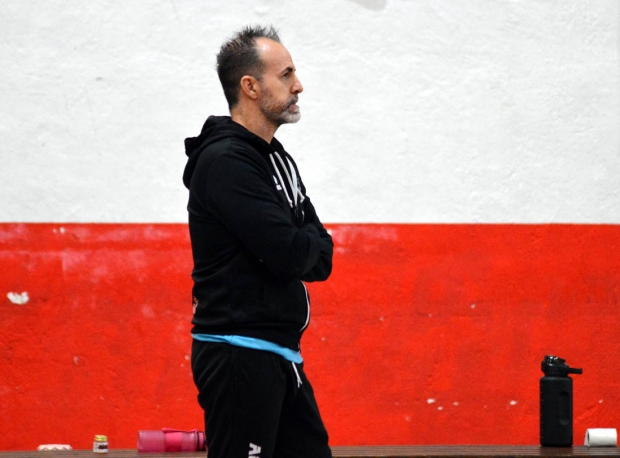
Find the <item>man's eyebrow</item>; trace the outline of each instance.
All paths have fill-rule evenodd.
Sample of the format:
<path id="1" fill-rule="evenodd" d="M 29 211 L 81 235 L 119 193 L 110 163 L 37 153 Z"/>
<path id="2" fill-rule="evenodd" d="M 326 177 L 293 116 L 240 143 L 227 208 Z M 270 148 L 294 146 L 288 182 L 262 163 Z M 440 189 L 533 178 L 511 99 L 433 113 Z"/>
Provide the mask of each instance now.
<path id="1" fill-rule="evenodd" d="M 287 74 L 285 73 L 295 72 L 295 68 L 290 66 L 289 66 L 285 68 L 285 69 L 281 71 L 281 74 Z"/>

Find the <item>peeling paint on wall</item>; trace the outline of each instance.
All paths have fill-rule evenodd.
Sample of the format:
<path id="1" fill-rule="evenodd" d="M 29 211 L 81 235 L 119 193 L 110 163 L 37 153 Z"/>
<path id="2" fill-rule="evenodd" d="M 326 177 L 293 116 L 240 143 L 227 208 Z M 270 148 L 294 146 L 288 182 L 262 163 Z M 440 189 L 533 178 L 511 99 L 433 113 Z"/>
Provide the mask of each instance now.
<path id="1" fill-rule="evenodd" d="M 8 299 L 14 304 L 19 305 L 23 305 L 29 302 L 29 297 L 28 292 L 17 293 L 13 292 L 9 292 L 7 295 Z"/>

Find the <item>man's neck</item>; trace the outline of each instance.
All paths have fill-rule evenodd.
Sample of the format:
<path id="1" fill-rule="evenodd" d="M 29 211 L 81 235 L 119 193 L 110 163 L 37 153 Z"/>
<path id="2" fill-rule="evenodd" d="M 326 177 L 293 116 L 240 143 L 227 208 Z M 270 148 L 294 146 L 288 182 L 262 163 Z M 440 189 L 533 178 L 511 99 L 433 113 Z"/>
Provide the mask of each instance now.
<path id="1" fill-rule="evenodd" d="M 231 114 L 231 119 L 244 127 L 251 132 L 265 140 L 267 143 L 271 143 L 277 129 L 277 127 L 271 123 L 262 115 L 249 115 L 240 110 L 234 110 Z"/>

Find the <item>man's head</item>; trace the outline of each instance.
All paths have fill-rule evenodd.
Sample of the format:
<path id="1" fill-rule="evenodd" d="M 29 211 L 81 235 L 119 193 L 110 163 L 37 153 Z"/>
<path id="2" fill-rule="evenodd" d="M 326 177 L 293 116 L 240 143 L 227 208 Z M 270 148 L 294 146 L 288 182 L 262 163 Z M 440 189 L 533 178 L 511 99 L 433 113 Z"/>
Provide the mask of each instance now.
<path id="1" fill-rule="evenodd" d="M 241 104 L 247 104 L 265 117 L 267 121 L 276 126 L 286 123 L 297 122 L 300 117 L 299 109 L 296 104 L 299 93 L 304 90 L 295 73 L 295 68 L 290 55 L 281 42 L 275 28 L 255 26 L 245 28 L 222 46 L 217 58 L 217 70 L 231 113 Z"/>

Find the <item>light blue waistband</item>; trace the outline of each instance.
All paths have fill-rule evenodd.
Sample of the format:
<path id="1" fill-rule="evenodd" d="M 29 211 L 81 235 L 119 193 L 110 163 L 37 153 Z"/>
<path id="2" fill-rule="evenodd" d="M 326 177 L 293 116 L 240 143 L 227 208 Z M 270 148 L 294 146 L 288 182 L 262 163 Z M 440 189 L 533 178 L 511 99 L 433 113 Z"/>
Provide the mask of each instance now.
<path id="1" fill-rule="evenodd" d="M 241 347 L 271 352 L 279 355 L 288 361 L 298 364 L 303 362 L 300 352 L 292 350 L 274 343 L 260 339 L 250 337 L 234 335 L 192 334 L 193 338 L 199 341 L 208 342 L 225 343 L 236 346 Z"/>

